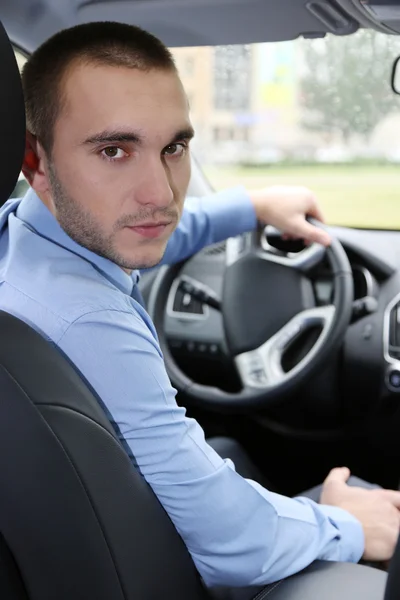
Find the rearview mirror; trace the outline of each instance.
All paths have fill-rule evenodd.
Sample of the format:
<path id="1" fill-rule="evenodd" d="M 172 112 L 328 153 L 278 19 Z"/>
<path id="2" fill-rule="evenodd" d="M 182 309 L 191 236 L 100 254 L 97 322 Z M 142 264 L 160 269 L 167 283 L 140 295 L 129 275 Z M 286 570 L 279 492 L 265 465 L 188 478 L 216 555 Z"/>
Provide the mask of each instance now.
<path id="1" fill-rule="evenodd" d="M 391 86 L 394 93 L 398 95 L 400 95 L 400 55 L 394 62 L 392 70 L 391 82 Z"/>

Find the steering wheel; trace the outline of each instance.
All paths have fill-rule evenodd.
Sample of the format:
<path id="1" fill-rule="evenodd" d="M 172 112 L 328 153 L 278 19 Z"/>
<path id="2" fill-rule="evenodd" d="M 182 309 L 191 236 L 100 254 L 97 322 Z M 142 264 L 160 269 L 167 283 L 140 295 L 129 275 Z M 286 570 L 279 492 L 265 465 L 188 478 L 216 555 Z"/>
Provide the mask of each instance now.
<path id="1" fill-rule="evenodd" d="M 253 409 L 262 409 L 282 401 L 294 389 L 308 380 L 320 369 L 341 344 L 351 318 L 353 295 L 353 279 L 350 263 L 340 242 L 334 238 L 329 248 L 314 244 L 297 253 L 280 252 L 268 245 L 264 233 L 259 231 L 227 240 L 227 245 L 221 308 L 228 352 L 236 367 L 241 381 L 241 391 L 233 393 L 196 383 L 184 374 L 171 354 L 165 335 L 163 325 L 169 292 L 180 272 L 182 264 L 162 267 L 153 285 L 148 310 L 156 327 L 167 370 L 173 385 L 186 394 L 190 403 L 209 409 L 232 412 Z M 333 295 L 330 305 L 317 306 L 311 275 L 313 269 L 326 258 L 333 286 Z M 314 332 L 313 344 L 291 364 L 287 357 L 304 334 Z M 322 228 L 320 223 L 313 223 Z"/>

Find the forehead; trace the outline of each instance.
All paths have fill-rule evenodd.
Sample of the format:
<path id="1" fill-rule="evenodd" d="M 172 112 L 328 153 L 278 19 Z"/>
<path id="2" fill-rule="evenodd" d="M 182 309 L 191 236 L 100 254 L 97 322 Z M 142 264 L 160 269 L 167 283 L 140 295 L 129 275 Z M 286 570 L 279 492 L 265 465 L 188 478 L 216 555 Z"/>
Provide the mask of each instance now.
<path id="1" fill-rule="evenodd" d="M 167 134 L 185 126 L 189 123 L 187 99 L 178 75 L 173 71 L 153 69 L 147 72 L 129 68 L 98 65 L 72 65 L 62 83 L 63 107 L 55 127 L 63 128 L 67 123 L 70 134 L 78 133 L 81 137 L 108 128 L 125 126 L 143 130 L 142 134 L 150 136 Z"/>

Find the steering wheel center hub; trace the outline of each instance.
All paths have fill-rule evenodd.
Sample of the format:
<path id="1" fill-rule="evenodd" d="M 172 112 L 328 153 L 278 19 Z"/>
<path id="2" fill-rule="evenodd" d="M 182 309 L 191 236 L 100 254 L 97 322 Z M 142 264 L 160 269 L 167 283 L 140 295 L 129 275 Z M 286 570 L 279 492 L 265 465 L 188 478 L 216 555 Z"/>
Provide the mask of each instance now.
<path id="1" fill-rule="evenodd" d="M 298 313 L 315 305 L 312 285 L 309 279 L 300 272 L 282 265 L 270 262 L 257 255 L 249 254 L 228 267 L 225 274 L 222 301 L 225 332 L 230 351 L 233 356 L 255 349 L 275 334 Z"/>

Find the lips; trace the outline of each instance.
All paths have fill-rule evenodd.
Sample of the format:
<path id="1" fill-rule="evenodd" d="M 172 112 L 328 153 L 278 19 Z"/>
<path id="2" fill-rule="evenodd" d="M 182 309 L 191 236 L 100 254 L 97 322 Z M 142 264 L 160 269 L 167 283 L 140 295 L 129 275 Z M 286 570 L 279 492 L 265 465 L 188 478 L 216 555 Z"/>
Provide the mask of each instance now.
<path id="1" fill-rule="evenodd" d="M 150 223 L 144 223 L 139 225 L 128 227 L 133 231 L 143 237 L 150 238 L 156 238 L 161 236 L 164 232 L 170 223 L 171 222 L 152 222 L 154 223 L 148 222 Z"/>

